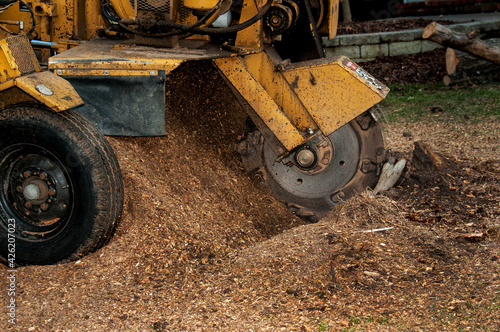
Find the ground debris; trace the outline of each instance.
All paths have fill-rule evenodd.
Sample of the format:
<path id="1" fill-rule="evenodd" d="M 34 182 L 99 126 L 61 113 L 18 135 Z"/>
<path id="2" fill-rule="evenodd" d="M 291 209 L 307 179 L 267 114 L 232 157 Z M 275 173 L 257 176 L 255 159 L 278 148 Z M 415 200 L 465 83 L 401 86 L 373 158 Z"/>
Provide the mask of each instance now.
<path id="1" fill-rule="evenodd" d="M 168 136 L 144 138 L 108 138 L 117 154 L 124 175 L 126 202 L 122 220 L 111 242 L 100 250 L 75 262 L 51 266 L 19 267 L 16 281 L 17 323 L 14 328 L 4 319 L 0 321 L 0 330 L 70 331 L 329 331 L 348 330 L 387 331 L 433 330 L 437 331 L 474 330 L 497 331 L 500 323 L 499 295 L 500 291 L 500 175 L 497 155 L 490 141 L 472 142 L 485 148 L 463 152 L 468 143 L 440 136 L 444 132 L 457 135 L 433 123 L 422 126 L 385 125 L 387 146 L 409 159 L 412 155 L 412 140 L 397 141 L 403 131 L 410 131 L 414 137 L 426 136 L 436 153 L 445 157 L 449 166 L 436 172 L 413 166 L 398 185 L 380 195 L 364 192 L 339 205 L 319 223 L 306 225 L 246 176 L 233 149 L 245 119 L 234 100 L 220 97 L 230 95 L 214 71 L 207 67 L 190 75 L 180 71 L 168 84 L 186 80 L 187 87 L 180 84 L 169 97 Z M 488 127 L 491 136 L 499 137 L 493 123 L 484 123 L 468 129 Z M 7 292 L 0 292 L 3 303 L 7 300 Z M 202 96 L 189 101 L 188 95 Z M 380 229 L 388 231 L 356 232 Z"/>

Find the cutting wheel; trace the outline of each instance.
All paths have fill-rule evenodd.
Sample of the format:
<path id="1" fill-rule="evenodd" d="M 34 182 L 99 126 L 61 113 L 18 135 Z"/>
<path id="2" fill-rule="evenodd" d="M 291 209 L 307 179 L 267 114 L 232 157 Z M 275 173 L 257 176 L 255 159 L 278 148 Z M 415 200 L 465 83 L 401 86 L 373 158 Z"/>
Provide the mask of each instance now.
<path id="1" fill-rule="evenodd" d="M 267 188 L 278 197 L 283 200 L 294 213 L 306 220 L 312 222 L 318 221 L 338 203 L 365 189 L 376 185 L 380 169 L 385 153 L 382 136 L 378 124 L 369 113 L 365 113 L 321 140 L 312 140 L 291 152 L 288 157 L 278 161 L 278 157 L 264 139 L 258 130 L 248 130 L 239 148 L 246 170 L 262 181 Z"/>

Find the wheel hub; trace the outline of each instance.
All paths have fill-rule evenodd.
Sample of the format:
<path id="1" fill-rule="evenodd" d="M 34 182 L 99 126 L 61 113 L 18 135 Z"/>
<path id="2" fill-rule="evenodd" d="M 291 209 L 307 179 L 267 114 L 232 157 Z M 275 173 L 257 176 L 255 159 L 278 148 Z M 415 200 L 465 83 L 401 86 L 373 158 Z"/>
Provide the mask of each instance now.
<path id="1" fill-rule="evenodd" d="M 23 190 L 23 194 L 26 200 L 32 203 L 36 203 L 40 204 L 47 200 L 48 196 L 48 187 L 47 183 L 37 178 L 31 178 L 25 182 L 24 188 Z"/>
<path id="2" fill-rule="evenodd" d="M 297 163 L 302 167 L 307 168 L 312 166 L 316 161 L 316 157 L 314 152 L 308 148 L 305 148 L 296 153 L 296 157 L 295 158 Z"/>
<path id="3" fill-rule="evenodd" d="M 70 188 L 67 175 L 51 156 L 35 154 L 23 154 L 21 153 L 16 156 L 12 155 L 17 159 L 13 163 L 9 182 L 10 194 L 9 201 L 16 210 L 25 217 L 28 222 L 35 226 L 43 227 L 54 224 L 66 216 L 68 212 L 68 208 L 71 204 L 71 199 Z"/>
<path id="4" fill-rule="evenodd" d="M 357 171 L 359 159 L 360 146 L 358 138 L 354 130 L 349 126 L 344 126 L 327 137 L 320 135 L 313 138 L 293 155 L 278 162 L 276 154 L 266 144 L 264 152 L 264 164 L 276 183 L 285 191 L 303 199 L 313 199 L 325 197 L 329 197 L 347 184 Z"/>

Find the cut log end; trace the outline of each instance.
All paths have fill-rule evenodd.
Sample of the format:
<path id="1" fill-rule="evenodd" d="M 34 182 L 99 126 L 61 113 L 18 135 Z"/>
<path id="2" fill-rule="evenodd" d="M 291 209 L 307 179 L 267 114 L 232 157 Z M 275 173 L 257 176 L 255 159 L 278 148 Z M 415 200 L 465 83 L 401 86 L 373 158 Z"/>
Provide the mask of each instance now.
<path id="1" fill-rule="evenodd" d="M 423 36 L 421 36 L 425 39 L 427 39 L 436 31 L 437 27 L 437 23 L 435 22 L 431 22 L 433 23 L 428 24 L 424 30 Z"/>
<path id="2" fill-rule="evenodd" d="M 450 86 L 451 83 L 452 85 L 452 78 L 451 80 L 450 76 L 447 75 L 443 77 L 443 82 L 445 85 L 446 86 Z"/>
<path id="3" fill-rule="evenodd" d="M 459 59 L 457 58 L 455 50 L 451 48 L 447 48 L 446 51 L 446 66 L 447 74 L 452 74 L 456 72 L 458 63 L 459 63 Z"/>
<path id="4" fill-rule="evenodd" d="M 444 46 L 449 47 L 469 53 L 473 55 L 500 65 L 500 48 L 495 46 L 489 45 L 482 40 L 477 38 L 471 38 L 465 34 L 453 31 L 446 27 L 436 23 L 437 22 L 433 22 L 424 29 L 423 38 L 435 42 Z"/>

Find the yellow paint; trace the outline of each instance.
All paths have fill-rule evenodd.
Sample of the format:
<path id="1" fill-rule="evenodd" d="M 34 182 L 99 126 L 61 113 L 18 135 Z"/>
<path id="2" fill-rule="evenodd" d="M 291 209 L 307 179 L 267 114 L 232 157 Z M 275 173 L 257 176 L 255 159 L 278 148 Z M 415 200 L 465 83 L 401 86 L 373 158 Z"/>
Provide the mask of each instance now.
<path id="1" fill-rule="evenodd" d="M 32 103 L 36 102 L 36 100 L 18 88 L 14 84 L 14 79 L 0 84 L 0 110 L 10 105 L 22 103 L 28 103 L 26 102 Z"/>
<path id="2" fill-rule="evenodd" d="M 52 17 L 57 16 L 57 7 L 58 9 L 57 3 L 52 3 L 36 2 L 32 2 L 31 4 L 33 9 L 36 16 L 45 16 Z"/>
<path id="3" fill-rule="evenodd" d="M 337 34 L 338 23 L 339 11 L 339 0 L 329 0 L 329 7 L 328 28 L 328 37 L 329 39 L 333 39 Z"/>
<path id="4" fill-rule="evenodd" d="M 390 90 L 368 74 L 346 57 L 338 57 L 330 59 L 320 59 L 296 64 L 288 68 L 283 73 L 288 82 L 297 94 L 324 135 L 328 135 L 353 119 L 383 99 Z M 357 72 L 344 63 L 351 63 L 360 70 Z"/>
<path id="5" fill-rule="evenodd" d="M 173 70 L 188 60 L 209 59 L 213 57 L 221 56 L 221 54 L 195 50 L 188 52 L 180 52 L 175 50 L 165 49 L 160 49 L 131 45 L 118 44 L 112 40 L 99 39 L 90 41 L 50 58 L 49 65 L 49 70 L 95 70 L 100 71 L 99 76 L 105 69 L 110 72 L 118 70 L 137 70 L 142 71 L 159 70 L 163 70 L 167 73 Z M 131 75 L 136 75 L 131 71 Z"/>
<path id="6" fill-rule="evenodd" d="M 34 8 L 38 10 L 36 31 L 39 39 L 58 43 L 59 54 L 49 59 L 49 72 L 21 76 L 9 50 L 1 43 L 0 62 L 0 90 L 4 91 L 15 86 L 50 107 L 58 111 L 78 106 L 82 101 L 68 82 L 57 76 L 136 76 L 158 75 L 158 71 L 170 72 L 185 62 L 206 59 L 211 59 L 286 149 L 290 151 L 308 140 L 310 129 L 328 135 L 384 98 L 389 90 L 362 70 L 355 70 L 347 58 L 324 59 L 295 64 L 279 70 L 275 67 L 281 60 L 273 54 L 261 51 L 267 42 L 263 28 L 262 20 L 237 33 L 234 50 L 245 57 L 239 57 L 219 51 L 207 51 L 200 49 L 159 49 L 135 46 L 131 44 L 117 44 L 112 40 L 98 40 L 88 41 L 76 47 L 79 43 L 95 36 L 97 29 L 110 26 L 100 14 L 100 0 L 53 0 L 33 2 Z M 328 0 L 327 18 L 320 31 L 332 38 L 336 35 L 339 7 L 339 0 Z M 257 14 L 268 0 L 244 0 L 239 21 L 244 22 Z M 133 19 L 138 14 L 130 0 L 110 0 L 119 17 Z M 28 12 L 18 12 L 18 6 L 12 6 L 0 14 L 0 20 L 24 21 L 27 26 L 30 19 Z M 211 8 L 217 4 L 216 0 L 184 1 L 184 5 Z M 53 91 L 52 95 L 43 94 L 36 86 L 41 84 Z"/>
<path id="7" fill-rule="evenodd" d="M 90 70 L 68 69 L 60 69 L 52 71 L 59 76 L 154 76 L 158 75 L 158 70 L 129 70 L 125 69 L 109 70 L 108 69 L 104 70 L 96 70 L 88 69 Z"/>
<path id="8" fill-rule="evenodd" d="M 108 23 L 104 19 L 101 12 L 102 12 L 101 5 L 101 0 L 87 0 L 83 3 L 85 3 L 85 14 L 86 12 L 85 19 L 85 40 L 97 37 L 97 30 L 100 28 L 105 28 Z M 63 52 L 60 49 L 59 52 Z"/>
<path id="9" fill-rule="evenodd" d="M 101 11 L 101 4 L 100 0 L 66 0 L 34 1 L 26 1 L 31 5 L 35 13 L 36 25 L 36 30 L 35 39 L 59 43 L 60 40 L 86 40 L 95 37 L 98 29 L 109 27 L 109 23 L 103 19 Z M 22 21 L 24 26 L 24 30 L 20 30 L 19 25 L 9 25 L 9 29 L 17 33 L 27 32 L 31 27 L 31 18 L 29 12 L 23 11 L 19 11 L 19 4 L 16 4 L 8 8 L 0 14 L 0 20 Z M 43 49 L 43 52 L 47 58 L 50 51 Z M 131 2 L 119 0 L 125 5 Z"/>
<path id="10" fill-rule="evenodd" d="M 263 34 L 264 36 L 263 29 L 262 20 L 259 21 L 247 28 L 243 30 L 238 32 L 235 44 L 236 48 L 249 49 L 261 49 L 264 44 Z M 244 22 L 248 20 L 257 14 L 259 10 L 263 7 L 263 0 L 250 0 L 245 2 L 241 13 L 240 22 Z"/>
<path id="11" fill-rule="evenodd" d="M 255 54 L 247 55 L 243 57 L 219 59 L 214 61 L 219 68 L 238 91 L 249 103 L 254 110 L 288 151 L 304 143 L 310 127 L 315 133 L 319 129 L 324 135 L 328 135 L 352 120 L 383 99 L 390 90 L 360 68 L 346 57 L 340 57 L 332 59 L 320 59 L 291 65 L 282 70 L 277 70 L 275 62 L 280 58 L 274 55 L 262 52 Z"/>
<path id="12" fill-rule="evenodd" d="M 10 80 L 8 81 L 7 81 L 0 83 L 0 91 L 4 91 L 10 88 L 15 86 L 14 81 L 15 80 Z"/>
<path id="13" fill-rule="evenodd" d="M 259 116 L 285 148 L 289 151 L 305 142 L 306 140 L 283 112 L 279 106 L 266 91 L 262 85 L 255 79 L 247 69 L 244 63 L 240 58 L 232 57 L 213 60 L 226 77 Z"/>
<path id="14" fill-rule="evenodd" d="M 14 85 L 16 86 L 40 102 L 57 112 L 63 111 L 83 105 L 83 101 L 75 90 L 68 81 L 50 72 L 46 71 L 31 74 L 19 77 L 14 80 Z"/>
<path id="15" fill-rule="evenodd" d="M 6 39 L 2 39 L 4 40 L 0 40 L 0 84 L 8 80 L 16 77 L 21 75 L 21 74 L 13 56 L 7 43 Z"/>
<path id="16" fill-rule="evenodd" d="M 252 54 L 244 57 L 243 60 L 248 70 L 252 75 L 263 87 L 269 95 L 278 105 L 283 112 L 287 117 L 299 130 L 304 132 L 310 128 L 314 130 L 318 128 L 304 106 L 301 101 L 292 89 L 281 72 L 277 70 L 275 65 L 267 53 L 261 52 L 256 54 Z"/>
<path id="17" fill-rule="evenodd" d="M 116 0 L 110 0 L 110 2 L 113 8 L 119 17 L 122 18 L 134 19 L 136 17 L 137 13 L 135 9 L 133 7 L 130 1 Z"/>
<path id="18" fill-rule="evenodd" d="M 188 8 L 205 11 L 212 9 L 218 2 L 218 0 L 183 0 L 183 5 Z"/>

